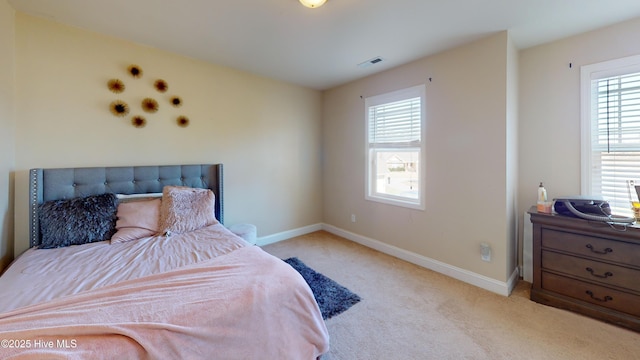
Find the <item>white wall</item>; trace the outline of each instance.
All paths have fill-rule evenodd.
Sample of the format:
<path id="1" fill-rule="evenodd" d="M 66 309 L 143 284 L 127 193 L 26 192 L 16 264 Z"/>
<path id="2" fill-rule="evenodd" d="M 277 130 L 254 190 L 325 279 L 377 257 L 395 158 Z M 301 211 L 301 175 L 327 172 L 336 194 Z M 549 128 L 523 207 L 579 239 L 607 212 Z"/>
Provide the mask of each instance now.
<path id="1" fill-rule="evenodd" d="M 637 37 L 640 32 L 640 18 L 623 23 L 520 51 L 519 72 L 520 76 L 519 115 L 520 119 L 519 142 L 519 194 L 518 199 L 520 216 L 518 221 L 522 222 L 522 214 L 535 204 L 538 184 L 543 181 L 550 198 L 580 194 L 580 70 L 581 66 L 640 53 L 640 42 Z"/>
<path id="2" fill-rule="evenodd" d="M 16 242 L 27 239 L 27 201 L 26 177 L 29 169 L 35 167 L 58 167 L 198 163 L 225 163 L 225 219 L 227 225 L 242 222 L 254 223 L 258 229 L 258 236 L 265 236 L 322 222 L 320 147 L 321 136 L 320 121 L 322 97 L 320 92 L 280 82 L 86 31 L 18 13 L 16 17 L 16 126 L 15 149 L 16 187 Z M 116 118 L 109 111 L 109 103 L 118 98 L 128 100 L 133 113 L 143 114 L 138 104 L 146 96 L 154 96 L 161 106 L 157 114 L 147 115 L 148 125 L 140 130 L 131 126 L 128 119 Z M 108 90 L 107 83 L 110 78 L 121 78 L 128 88 L 119 97 Z M 151 87 L 157 77 L 168 81 L 169 91 L 163 96 Z M 125 70 L 130 63 L 142 66 L 144 76 L 136 81 Z M 185 105 L 178 109 L 168 106 L 167 99 L 172 94 L 181 96 Z M 179 128 L 173 120 L 179 115 L 187 115 L 192 123 L 186 128 Z M 25 244 L 18 246 L 18 252 L 27 248 Z"/>
<path id="3" fill-rule="evenodd" d="M 516 238 L 512 213 L 515 189 L 515 172 L 508 171 L 508 150 L 514 148 L 515 140 L 507 137 L 517 133 L 512 130 L 517 121 L 512 110 L 515 100 L 507 94 L 509 69 L 513 68 L 513 51 L 507 32 L 501 32 L 470 44 L 347 84 L 325 92 L 323 123 L 324 162 L 323 166 L 324 222 L 332 226 L 461 270 L 473 273 L 505 283 L 514 272 L 516 255 L 513 249 Z M 426 211 L 414 210 L 364 200 L 365 188 L 365 112 L 363 98 L 413 86 L 426 83 Z M 493 259 L 491 263 L 481 261 L 480 245 L 484 241 L 493 247 Z M 350 214 L 356 214 L 356 223 L 350 222 Z"/>
<path id="4" fill-rule="evenodd" d="M 15 66 L 14 57 L 15 53 L 14 36 L 14 9 L 4 0 L 0 0 L 0 273 L 13 257 L 13 210 L 12 206 L 13 178 L 15 144 L 14 139 L 15 120 L 14 111 L 14 84 Z"/>

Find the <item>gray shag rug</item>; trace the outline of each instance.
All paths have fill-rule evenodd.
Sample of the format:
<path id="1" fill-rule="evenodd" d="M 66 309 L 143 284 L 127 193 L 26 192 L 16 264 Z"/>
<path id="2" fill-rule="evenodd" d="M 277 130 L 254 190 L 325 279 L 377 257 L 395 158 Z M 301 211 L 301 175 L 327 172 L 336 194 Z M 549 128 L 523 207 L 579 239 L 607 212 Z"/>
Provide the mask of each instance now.
<path id="1" fill-rule="evenodd" d="M 323 319 L 328 319 L 345 311 L 362 299 L 359 296 L 353 293 L 348 289 L 322 274 L 317 272 L 309 267 L 297 258 L 294 257 L 283 260 L 300 273 L 311 289 L 322 313 Z"/>

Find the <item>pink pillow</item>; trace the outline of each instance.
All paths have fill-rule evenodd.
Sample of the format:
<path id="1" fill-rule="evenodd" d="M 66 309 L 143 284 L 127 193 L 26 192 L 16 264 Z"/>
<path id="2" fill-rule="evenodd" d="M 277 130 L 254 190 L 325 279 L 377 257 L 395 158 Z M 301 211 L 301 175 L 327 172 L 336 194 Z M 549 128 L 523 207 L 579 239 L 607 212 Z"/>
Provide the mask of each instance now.
<path id="1" fill-rule="evenodd" d="M 161 203 L 161 199 L 152 199 L 154 200 L 135 201 L 125 202 L 118 205 L 116 226 L 117 232 L 111 237 L 111 244 L 134 240 L 155 235 L 159 232 L 159 218 Z"/>
<path id="2" fill-rule="evenodd" d="M 162 203 L 160 210 L 160 234 L 167 236 L 174 234 L 179 234 L 195 230 L 218 223 L 215 217 L 215 195 L 211 190 L 207 189 L 195 188 L 180 186 L 164 186 L 163 191 Z"/>

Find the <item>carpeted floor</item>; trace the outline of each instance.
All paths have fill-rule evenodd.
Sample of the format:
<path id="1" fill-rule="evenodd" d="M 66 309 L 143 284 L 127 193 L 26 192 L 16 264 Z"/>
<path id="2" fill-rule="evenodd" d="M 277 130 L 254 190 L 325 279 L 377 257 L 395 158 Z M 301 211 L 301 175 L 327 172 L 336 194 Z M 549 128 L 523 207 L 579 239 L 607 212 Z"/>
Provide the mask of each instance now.
<path id="1" fill-rule="evenodd" d="M 324 274 L 362 297 L 361 301 L 347 311 L 326 321 L 331 339 L 331 350 L 322 360 L 392 359 L 462 359 L 497 360 L 501 359 L 528 360 L 548 359 L 613 360 L 640 359 L 640 334 L 570 312 L 538 304 L 529 300 L 529 283 L 520 282 L 510 297 L 501 296 L 378 252 L 322 231 L 266 246 L 265 250 L 280 258 L 298 257 L 315 270 Z"/>

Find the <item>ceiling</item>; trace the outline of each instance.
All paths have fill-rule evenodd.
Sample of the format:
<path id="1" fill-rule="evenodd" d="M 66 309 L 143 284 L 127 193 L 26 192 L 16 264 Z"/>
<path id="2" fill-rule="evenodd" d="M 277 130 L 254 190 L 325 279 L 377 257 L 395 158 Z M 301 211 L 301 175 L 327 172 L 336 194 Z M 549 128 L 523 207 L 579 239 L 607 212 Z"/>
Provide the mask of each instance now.
<path id="1" fill-rule="evenodd" d="M 464 44 L 499 31 L 508 30 L 515 45 L 522 49 L 640 16 L 640 1 L 636 0 L 330 0 L 321 8 L 307 9 L 294 0 L 13 0 L 7 0 L 17 11 L 180 54 L 190 57 L 315 89 L 323 90 Z M 357 65 L 379 56 L 384 60 L 366 68 Z"/>

